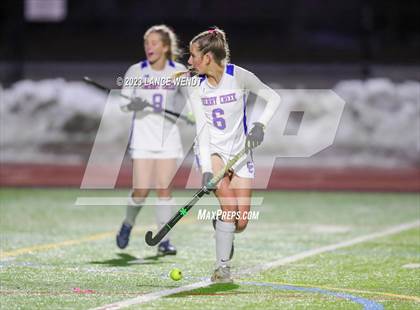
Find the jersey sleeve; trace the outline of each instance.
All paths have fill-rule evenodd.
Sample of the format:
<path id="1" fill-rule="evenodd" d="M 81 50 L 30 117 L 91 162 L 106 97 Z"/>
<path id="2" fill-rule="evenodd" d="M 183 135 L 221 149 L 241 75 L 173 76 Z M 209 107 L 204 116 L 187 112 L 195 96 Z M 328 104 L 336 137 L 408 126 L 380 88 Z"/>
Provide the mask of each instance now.
<path id="1" fill-rule="evenodd" d="M 196 123 L 196 129 L 200 161 L 202 173 L 208 172 L 212 172 L 211 162 L 210 143 L 210 132 L 206 120 L 204 110 L 201 105 L 201 99 L 200 101 L 199 91 L 196 87 L 192 89 L 189 89 L 188 96 L 188 101 L 194 115 Z"/>
<path id="2" fill-rule="evenodd" d="M 194 114 L 192 110 L 192 103 L 189 94 L 190 94 L 190 90 L 186 87 L 180 87 L 180 92 L 184 101 L 185 105 L 184 108 L 186 113 L 192 113 Z"/>
<path id="3" fill-rule="evenodd" d="M 264 110 L 261 116 L 259 117 L 258 122 L 262 123 L 265 126 L 267 126 L 277 110 L 280 104 L 281 100 L 280 96 L 276 92 L 261 81 L 256 75 L 251 72 L 240 67 L 236 66 L 239 81 L 246 91 L 249 91 L 262 98 L 266 101 L 266 105 Z"/>
<path id="4" fill-rule="evenodd" d="M 185 105 L 187 109 L 187 113 L 192 112 L 191 101 L 189 97 L 189 96 L 192 91 L 192 89 L 188 86 L 178 86 L 178 90 L 182 97 L 185 101 Z M 176 64 L 176 69 L 177 69 L 175 73 L 183 71 L 187 71 L 187 69 L 183 64 L 177 63 Z"/>

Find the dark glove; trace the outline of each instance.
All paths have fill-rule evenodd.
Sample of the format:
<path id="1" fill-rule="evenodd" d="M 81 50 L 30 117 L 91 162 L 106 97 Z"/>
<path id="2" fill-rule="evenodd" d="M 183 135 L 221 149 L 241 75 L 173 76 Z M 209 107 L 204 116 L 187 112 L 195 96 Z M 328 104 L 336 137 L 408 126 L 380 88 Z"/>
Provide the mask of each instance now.
<path id="1" fill-rule="evenodd" d="M 213 173 L 209 172 L 205 172 L 202 177 L 202 186 L 205 187 L 205 192 L 206 194 L 210 194 L 211 191 L 215 191 L 216 189 L 216 184 L 211 183 L 209 184 L 210 181 L 213 177 Z"/>
<path id="2" fill-rule="evenodd" d="M 255 122 L 253 127 L 250 131 L 246 138 L 245 147 L 247 153 L 250 149 L 253 149 L 260 145 L 263 141 L 264 137 L 264 125 L 258 122 Z"/>
<path id="3" fill-rule="evenodd" d="M 150 105 L 147 101 L 141 98 L 133 98 L 131 102 L 126 106 L 128 111 L 141 111 L 146 107 Z"/>

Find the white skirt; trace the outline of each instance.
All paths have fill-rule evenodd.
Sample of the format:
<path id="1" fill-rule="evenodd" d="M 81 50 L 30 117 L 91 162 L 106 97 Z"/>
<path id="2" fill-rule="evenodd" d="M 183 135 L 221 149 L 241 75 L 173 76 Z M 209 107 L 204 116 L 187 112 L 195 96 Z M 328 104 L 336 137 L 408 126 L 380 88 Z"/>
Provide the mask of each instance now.
<path id="1" fill-rule="evenodd" d="M 153 151 L 149 150 L 139 149 L 130 148 L 129 151 L 130 155 L 132 159 L 176 159 L 183 158 L 183 151 L 181 148 L 177 150 L 167 150 Z"/>

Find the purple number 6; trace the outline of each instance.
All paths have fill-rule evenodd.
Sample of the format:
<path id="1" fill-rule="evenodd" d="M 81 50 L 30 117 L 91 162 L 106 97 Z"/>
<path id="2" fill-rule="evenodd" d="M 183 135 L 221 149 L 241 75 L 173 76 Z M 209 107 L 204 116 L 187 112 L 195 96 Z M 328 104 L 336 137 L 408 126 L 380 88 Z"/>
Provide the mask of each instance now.
<path id="1" fill-rule="evenodd" d="M 214 126 L 219 129 L 222 130 L 226 128 L 226 124 L 225 119 L 224 119 L 219 115 L 224 115 L 224 113 L 223 109 L 219 108 L 217 108 L 212 111 L 213 123 Z"/>
<path id="2" fill-rule="evenodd" d="M 160 112 L 162 111 L 162 107 L 163 97 L 161 94 L 154 94 L 152 100 L 153 108 L 154 112 Z"/>

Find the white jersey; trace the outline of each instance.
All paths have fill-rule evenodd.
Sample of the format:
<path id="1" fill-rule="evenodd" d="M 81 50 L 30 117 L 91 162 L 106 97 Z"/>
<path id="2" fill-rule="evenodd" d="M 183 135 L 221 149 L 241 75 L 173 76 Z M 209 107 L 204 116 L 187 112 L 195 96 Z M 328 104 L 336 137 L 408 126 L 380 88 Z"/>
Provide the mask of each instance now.
<path id="1" fill-rule="evenodd" d="M 199 144 L 200 162 L 203 172 L 207 172 L 211 171 L 211 154 L 217 153 L 226 161 L 241 151 L 245 146 L 245 142 L 248 131 L 246 117 L 246 105 L 248 92 L 252 92 L 266 100 L 267 103 L 264 111 L 257 121 L 266 126 L 276 111 L 280 103 L 280 98 L 278 94 L 262 82 L 252 73 L 238 66 L 231 64 L 227 64 L 225 68 L 224 73 L 218 85 L 214 86 L 209 84 L 206 77 L 202 75 L 200 85 L 190 95 L 191 104 L 196 120 L 198 140 Z"/>
<path id="2" fill-rule="evenodd" d="M 183 152 L 179 130 L 174 121 L 170 121 L 171 117 L 165 117 L 163 113 L 155 113 L 165 109 L 175 111 L 175 99 L 176 93 L 181 90 L 174 85 L 152 83 L 140 85 L 139 81 L 163 78 L 171 78 L 175 72 L 186 70 L 185 66 L 169 59 L 164 69 L 160 71 L 153 70 L 147 60 L 145 60 L 131 66 L 126 73 L 124 81 L 125 85 L 122 90 L 122 94 L 131 98 L 139 97 L 148 101 L 153 107 L 147 107 L 142 111 L 136 112 L 133 119 L 130 141 L 130 151 L 132 155 L 134 151 L 140 154 L 151 154 L 150 157 L 156 158 L 179 158 L 183 156 Z M 127 105 L 131 101 L 123 99 L 122 105 Z M 148 155 L 141 157 L 149 157 Z"/>

